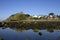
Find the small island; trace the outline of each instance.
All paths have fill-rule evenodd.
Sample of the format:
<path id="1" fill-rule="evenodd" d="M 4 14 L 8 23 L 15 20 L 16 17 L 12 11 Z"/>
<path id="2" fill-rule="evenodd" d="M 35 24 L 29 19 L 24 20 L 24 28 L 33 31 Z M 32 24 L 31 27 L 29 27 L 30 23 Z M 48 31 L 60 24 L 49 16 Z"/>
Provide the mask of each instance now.
<path id="1" fill-rule="evenodd" d="M 12 15 L 5 20 L 0 22 L 0 27 L 19 27 L 17 28 L 21 27 L 28 28 L 33 28 L 33 27 L 37 28 L 53 28 L 51 27 L 56 28 L 54 27 L 60 28 L 60 15 L 56 15 L 53 13 L 49 13 L 48 15 L 40 16 L 34 15 L 36 16 L 32 16 L 28 14 L 23 13 L 25 12 L 19 12 L 21 13 L 17 13 Z M 34 26 L 32 27 L 30 26 Z M 40 26 L 41 27 L 39 27 L 39 26 Z"/>
<path id="2" fill-rule="evenodd" d="M 55 15 L 54 13 L 50 13 L 47 15 L 34 15 L 32 16 L 28 14 L 25 14 L 24 12 L 21 12 L 14 14 L 9 17 L 5 20 L 3 21 L 18 21 L 25 20 L 29 21 L 29 20 L 33 21 L 36 20 L 34 21 L 39 20 L 39 21 L 42 20 L 40 21 L 48 20 L 52 20 L 50 21 L 56 20 L 54 21 L 60 20 L 60 15 Z"/>

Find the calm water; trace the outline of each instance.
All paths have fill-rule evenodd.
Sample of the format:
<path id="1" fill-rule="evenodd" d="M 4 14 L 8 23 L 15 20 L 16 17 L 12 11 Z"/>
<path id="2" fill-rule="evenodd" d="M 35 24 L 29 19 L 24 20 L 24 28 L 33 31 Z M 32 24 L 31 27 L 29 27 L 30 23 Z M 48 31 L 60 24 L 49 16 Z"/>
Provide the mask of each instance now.
<path id="1" fill-rule="evenodd" d="M 31 29 L 25 30 L 24 28 L 24 30 L 13 28 L 15 29 L 9 28 L 7 28 L 3 29 L 5 28 L 0 28 L 0 37 L 4 39 L 5 40 L 60 40 L 60 30 L 55 30 L 57 29 L 53 30 L 49 31 L 50 30 L 44 30 L 46 29 L 42 30 L 44 29 L 39 30 L 35 30 Z"/>

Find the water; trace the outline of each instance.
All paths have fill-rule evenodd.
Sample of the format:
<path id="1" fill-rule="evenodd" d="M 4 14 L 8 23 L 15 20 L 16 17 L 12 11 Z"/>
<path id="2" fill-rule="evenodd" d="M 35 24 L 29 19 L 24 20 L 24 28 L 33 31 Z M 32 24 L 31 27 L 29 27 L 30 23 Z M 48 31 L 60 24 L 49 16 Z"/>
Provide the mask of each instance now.
<path id="1" fill-rule="evenodd" d="M 12 28 L 0 28 L 0 37 L 4 39 L 5 40 L 60 40 L 60 30 L 55 29 L 53 30 L 49 30 L 43 29 L 39 30 L 41 29 L 23 29 L 23 30 L 19 28 L 20 29 Z"/>

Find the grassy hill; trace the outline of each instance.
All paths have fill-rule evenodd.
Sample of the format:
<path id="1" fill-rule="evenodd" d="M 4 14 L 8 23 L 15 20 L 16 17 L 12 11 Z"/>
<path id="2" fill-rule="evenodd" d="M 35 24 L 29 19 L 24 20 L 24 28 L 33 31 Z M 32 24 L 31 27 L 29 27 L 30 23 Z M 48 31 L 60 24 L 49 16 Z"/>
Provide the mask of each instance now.
<path id="1" fill-rule="evenodd" d="M 43 20 L 44 21 L 44 20 L 51 20 L 52 21 L 52 20 L 60 20 L 60 16 L 59 15 L 55 17 L 54 18 L 52 17 L 52 19 L 50 19 L 50 16 L 49 15 L 54 15 L 54 13 L 49 13 L 49 15 L 46 17 L 44 16 L 39 18 L 38 17 L 34 17 L 29 15 L 29 14 L 26 14 L 22 12 L 16 13 L 16 14 L 11 15 L 10 17 L 8 17 L 5 21 L 20 21 L 20 20 L 41 20 L 41 21 Z M 56 19 L 56 18 L 59 18 L 59 19 Z M 49 19 L 48 18 L 49 18 Z"/>
<path id="2" fill-rule="evenodd" d="M 22 12 L 18 13 L 12 15 L 5 20 L 10 21 L 15 21 L 24 20 L 28 20 L 30 16 L 29 14 L 25 14 Z"/>

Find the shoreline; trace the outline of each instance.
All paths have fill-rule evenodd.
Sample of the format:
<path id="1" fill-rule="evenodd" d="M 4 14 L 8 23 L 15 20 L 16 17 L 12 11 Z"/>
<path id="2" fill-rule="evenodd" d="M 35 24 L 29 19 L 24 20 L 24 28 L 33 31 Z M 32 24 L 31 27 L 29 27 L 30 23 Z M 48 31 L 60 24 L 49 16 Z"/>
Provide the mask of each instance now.
<path id="1" fill-rule="evenodd" d="M 60 22 L 60 20 L 21 20 L 19 21 L 0 21 L 1 22 Z"/>

